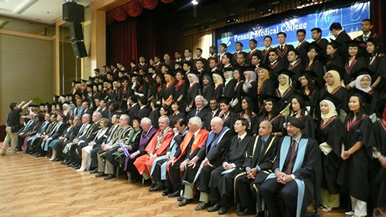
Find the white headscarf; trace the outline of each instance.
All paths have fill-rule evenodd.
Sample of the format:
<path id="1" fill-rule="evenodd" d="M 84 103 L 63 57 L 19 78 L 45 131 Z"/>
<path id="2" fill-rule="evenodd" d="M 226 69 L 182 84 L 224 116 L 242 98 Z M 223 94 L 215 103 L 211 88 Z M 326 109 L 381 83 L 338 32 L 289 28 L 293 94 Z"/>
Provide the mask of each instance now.
<path id="1" fill-rule="evenodd" d="M 244 82 L 243 86 L 243 90 L 246 92 L 248 92 L 248 88 L 251 88 L 252 87 L 251 83 L 252 81 L 256 81 L 256 77 L 257 77 L 256 73 L 253 71 L 244 71 L 243 75 L 244 73 L 245 78 L 246 77 L 245 75 L 248 74 L 250 75 L 250 79 L 249 80 Z"/>
<path id="2" fill-rule="evenodd" d="M 362 91 L 367 93 L 372 90 L 371 87 L 371 76 L 367 74 L 362 74 L 364 75 L 360 75 L 356 78 L 355 83 L 355 88 Z M 365 76 L 369 77 L 370 83 L 368 87 L 364 88 L 361 86 L 360 82 L 363 77 L 365 77 Z"/>
<path id="3" fill-rule="evenodd" d="M 321 117 L 323 121 L 324 122 L 328 121 L 331 117 L 337 116 L 336 108 L 335 105 L 329 100 L 325 99 L 321 101 L 320 104 L 320 106 L 322 102 L 326 103 L 328 106 L 329 110 L 330 111 L 326 114 L 321 113 Z"/>
<path id="4" fill-rule="evenodd" d="M 190 76 L 191 77 L 193 81 L 190 83 L 190 87 L 192 87 L 195 83 L 199 83 L 199 80 L 196 74 L 192 73 L 190 73 L 189 72 L 188 77 Z"/>

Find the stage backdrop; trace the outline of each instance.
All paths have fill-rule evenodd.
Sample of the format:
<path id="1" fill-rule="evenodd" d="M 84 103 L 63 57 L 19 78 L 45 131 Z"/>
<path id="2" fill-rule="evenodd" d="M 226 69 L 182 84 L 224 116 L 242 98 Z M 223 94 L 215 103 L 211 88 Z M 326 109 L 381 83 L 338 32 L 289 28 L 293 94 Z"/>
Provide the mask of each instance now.
<path id="1" fill-rule="evenodd" d="M 296 31 L 300 29 L 305 29 L 307 33 L 306 37 L 307 41 L 312 41 L 310 29 L 317 27 L 322 28 L 323 34 L 322 38 L 334 38 L 329 29 L 330 24 L 337 22 L 341 23 L 343 28 L 351 37 L 355 37 L 361 34 L 361 22 L 362 20 L 370 17 L 370 4 L 369 0 L 364 2 L 357 2 L 344 6 L 334 6 L 328 5 L 318 6 L 314 6 L 309 9 L 290 11 L 281 15 L 275 15 L 253 21 L 240 24 L 236 24 L 215 30 L 214 35 L 215 41 L 218 49 L 221 43 L 225 43 L 228 47 L 227 52 L 235 53 L 235 42 L 241 42 L 244 46 L 244 51 L 248 52 L 249 50 L 248 43 L 250 39 L 256 39 L 258 42 L 258 49 L 262 49 L 264 46 L 263 41 L 264 37 L 269 35 L 273 38 L 272 47 L 278 46 L 277 36 L 275 35 L 280 32 L 284 32 L 287 34 L 287 38 L 286 42 L 295 46 L 299 45 L 296 36 Z"/>

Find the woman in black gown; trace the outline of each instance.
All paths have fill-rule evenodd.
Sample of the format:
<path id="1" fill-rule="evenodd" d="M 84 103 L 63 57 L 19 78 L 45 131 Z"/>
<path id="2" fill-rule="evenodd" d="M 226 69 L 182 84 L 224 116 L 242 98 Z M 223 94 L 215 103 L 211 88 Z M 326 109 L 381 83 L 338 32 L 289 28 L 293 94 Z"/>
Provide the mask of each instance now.
<path id="1" fill-rule="evenodd" d="M 285 121 L 285 116 L 279 113 L 278 102 L 281 99 L 277 97 L 272 95 L 269 95 L 264 98 L 264 107 L 260 112 L 258 116 L 258 123 L 260 123 L 265 120 L 267 120 L 271 122 L 272 126 L 272 130 L 271 135 L 280 137 L 284 135 L 285 135 L 285 129 L 283 128 L 283 124 Z"/>
<path id="2" fill-rule="evenodd" d="M 176 82 L 174 88 L 173 99 L 178 102 L 181 108 L 185 108 L 186 104 L 186 99 L 187 99 L 186 95 L 187 87 L 187 83 L 184 78 L 184 74 L 182 70 L 177 70 L 175 74 Z"/>
<path id="3" fill-rule="evenodd" d="M 306 110 L 306 105 L 305 101 L 303 97 L 299 95 L 294 95 L 292 99 L 291 98 L 290 111 L 290 116 L 292 116 L 301 119 L 305 123 L 305 127 L 302 131 L 302 135 L 315 139 L 315 124 L 311 115 L 310 116 Z"/>
<path id="4" fill-rule="evenodd" d="M 352 76 L 355 72 L 367 66 L 367 64 L 365 58 L 361 57 L 360 55 L 358 42 L 354 41 L 352 41 L 348 43 L 348 52 L 349 56 L 346 60 L 344 66 L 345 71 L 344 76 L 342 79 L 343 80 L 346 87 L 348 89 L 350 88 L 349 83 L 353 81 L 356 78 Z"/>
<path id="5" fill-rule="evenodd" d="M 186 114 L 180 111 L 180 106 L 178 102 L 174 100 L 171 105 L 171 114 L 169 115 L 170 123 L 170 127 L 174 128 L 174 125 L 177 120 L 181 119 L 181 118 L 185 120 L 186 118 Z"/>
<path id="6" fill-rule="evenodd" d="M 220 99 L 222 97 L 223 93 L 223 89 L 224 85 L 223 78 L 220 73 L 222 72 L 216 71 L 216 72 L 212 74 L 212 75 L 214 86 L 212 97 L 217 98 L 215 99 Z"/>
<path id="7" fill-rule="evenodd" d="M 343 188 L 347 188 L 348 193 L 351 199 L 351 206 L 355 217 L 360 216 L 367 216 L 367 203 L 369 199 L 369 182 L 367 174 L 368 174 L 371 149 L 371 144 L 369 143 L 372 127 L 370 119 L 363 111 L 363 101 L 359 95 L 353 94 L 349 99 L 348 105 L 350 110 L 344 125 L 343 140 L 341 151 L 342 165 L 340 168 L 340 175 L 338 178 L 338 182 Z"/>
<path id="8" fill-rule="evenodd" d="M 197 95 L 199 95 L 200 89 L 199 79 L 198 79 L 197 75 L 193 73 L 190 73 L 187 75 L 189 84 L 187 91 L 187 97 L 185 112 L 190 112 L 194 107 L 194 100 Z"/>
<path id="9" fill-rule="evenodd" d="M 209 102 L 212 97 L 213 93 L 213 85 L 212 78 L 209 73 L 205 73 L 202 77 L 202 82 L 203 86 L 201 91 L 201 95 Z"/>
<path id="10" fill-rule="evenodd" d="M 248 127 L 247 131 L 248 135 L 255 135 L 257 134 L 258 124 L 257 116 L 253 111 L 253 103 L 252 99 L 246 96 L 247 97 L 243 97 L 241 104 L 242 104 L 242 110 L 240 113 L 236 114 L 235 120 L 240 117 L 243 118 L 247 119 L 249 124 Z"/>
<path id="11" fill-rule="evenodd" d="M 339 169 L 341 162 L 340 156 L 343 132 L 343 124 L 337 116 L 337 114 L 335 106 L 331 99 L 325 99 L 320 102 L 321 119 L 320 124 L 317 131 L 317 140 L 320 145 L 321 153 L 322 164 L 323 173 L 321 197 L 322 211 L 326 212 L 330 212 L 334 208 L 338 208 L 340 203 L 339 187 L 336 181 L 338 176 Z"/>
<path id="12" fill-rule="evenodd" d="M 234 78 L 236 81 L 236 83 L 234 87 L 233 86 L 233 91 L 230 103 L 231 108 L 234 113 L 238 113 L 241 112 L 241 103 L 242 89 L 244 82 L 242 71 L 240 68 L 235 68 L 234 72 L 233 73 Z"/>
<path id="13" fill-rule="evenodd" d="M 224 76 L 225 80 L 224 85 L 223 97 L 230 98 L 232 97 L 233 93 L 233 89 L 237 81 L 233 78 L 233 68 L 226 68 L 224 72 Z"/>
<path id="14" fill-rule="evenodd" d="M 344 66 L 344 61 L 342 57 L 339 53 L 339 47 L 342 46 L 341 44 L 333 40 L 331 40 L 331 42 L 327 45 L 326 52 L 327 56 L 326 67 L 326 71 L 330 70 L 332 66 L 343 68 Z"/>

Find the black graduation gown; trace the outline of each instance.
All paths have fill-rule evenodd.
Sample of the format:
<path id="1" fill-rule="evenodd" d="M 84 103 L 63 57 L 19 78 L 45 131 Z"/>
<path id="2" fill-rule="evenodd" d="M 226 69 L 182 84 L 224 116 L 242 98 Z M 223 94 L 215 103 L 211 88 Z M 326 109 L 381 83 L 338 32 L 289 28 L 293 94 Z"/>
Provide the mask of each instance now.
<path id="1" fill-rule="evenodd" d="M 292 45 L 285 44 L 285 46 L 283 50 L 280 49 L 280 46 L 275 47 L 277 54 L 278 52 L 279 60 L 285 62 L 283 63 L 288 64 L 288 58 L 287 60 L 288 52 L 295 49 Z"/>
<path id="2" fill-rule="evenodd" d="M 284 61 L 278 61 L 273 64 L 269 64 L 270 69 L 271 68 L 270 77 L 274 82 L 276 87 L 278 84 L 278 79 L 279 73 L 282 69 L 286 68 L 286 67 L 283 62 Z"/>
<path id="3" fill-rule="evenodd" d="M 326 64 L 326 72 L 330 70 L 332 66 L 340 68 L 344 68 L 344 60 L 342 56 L 340 55 L 336 55 L 332 57 L 329 56 L 327 59 Z"/>
<path id="4" fill-rule="evenodd" d="M 252 87 L 248 88 L 247 92 L 242 88 L 242 96 L 249 96 L 252 100 L 256 100 L 257 94 L 257 82 L 255 81 L 250 82 L 251 86 Z M 241 84 L 242 87 L 244 84 Z"/>
<path id="5" fill-rule="evenodd" d="M 306 107 L 310 106 L 310 111 L 309 111 L 311 116 L 316 116 L 314 115 L 315 109 L 315 107 L 319 105 L 317 104 L 318 96 L 319 92 L 317 90 L 313 90 L 309 95 L 306 94 L 304 88 L 301 88 L 300 92 L 299 94 L 303 95 L 306 100 L 305 103 Z"/>
<path id="6" fill-rule="evenodd" d="M 152 110 L 149 115 L 149 119 L 150 119 L 152 123 L 152 127 L 153 126 L 158 129 L 158 120 L 160 116 L 159 109 L 154 109 L 156 110 Z"/>
<path id="7" fill-rule="evenodd" d="M 335 41 L 338 43 L 344 45 L 339 47 L 338 48 L 339 52 L 345 57 L 349 56 L 348 55 L 348 45 L 344 43 L 351 41 L 351 37 L 343 30 L 336 38 Z"/>
<path id="8" fill-rule="evenodd" d="M 247 119 L 249 124 L 248 127 L 247 131 L 248 135 L 254 135 L 258 134 L 258 127 L 259 123 L 258 122 L 258 118 L 256 114 L 254 113 L 252 113 L 252 117 L 250 117 Z M 233 121 L 234 123 L 237 119 L 238 118 L 243 117 L 243 112 L 236 114 L 234 118 L 233 117 Z M 232 125 L 234 124 L 233 122 Z"/>
<path id="9" fill-rule="evenodd" d="M 336 110 L 339 114 L 341 108 L 342 109 L 343 109 L 347 114 L 349 110 L 348 107 L 349 94 L 348 90 L 340 86 L 331 93 L 330 94 L 338 98 L 340 103 L 339 104 L 335 104 Z M 326 87 L 321 89 L 318 92 L 318 100 L 316 101 L 315 108 L 315 113 L 317 118 L 320 119 L 320 106 L 319 108 L 320 101 L 321 101 L 325 98 L 323 98 L 327 91 Z"/>
<path id="10" fill-rule="evenodd" d="M 308 41 L 304 40 L 297 48 L 296 46 L 296 50 L 297 50 L 299 54 L 299 58 L 302 62 L 306 62 L 306 61 L 308 58 L 307 54 L 308 52 L 306 48 L 309 43 Z"/>
<path id="11" fill-rule="evenodd" d="M 349 61 L 347 59 L 344 66 L 345 72 L 344 78 L 341 78 L 344 80 L 344 84 L 346 85 L 350 83 L 353 79 L 354 81 L 356 77 L 353 77 L 353 74 L 360 69 L 367 67 L 367 63 L 365 59 L 363 57 L 359 57 L 352 61 L 351 65 L 349 65 Z"/>
<path id="12" fill-rule="evenodd" d="M 171 84 L 168 86 L 165 84 L 162 88 L 160 96 L 161 96 L 161 99 L 166 100 L 171 96 L 172 96 L 172 100 L 174 99 L 173 97 L 174 89 L 175 85 L 173 84 Z"/>
<path id="13" fill-rule="evenodd" d="M 180 104 L 180 108 L 185 109 L 186 104 L 187 100 L 186 94 L 187 90 L 187 84 L 184 80 L 182 84 L 178 84 L 176 81 L 176 84 L 174 88 L 173 99 L 177 101 L 180 96 L 184 96 L 181 99 Z"/>
<path id="14" fill-rule="evenodd" d="M 187 98 L 186 105 L 190 105 L 194 106 L 194 100 L 197 95 L 199 95 L 199 91 L 200 87 L 199 83 L 196 83 L 192 85 L 193 86 L 188 87 L 187 92 L 187 96 L 186 94 Z"/>
<path id="15" fill-rule="evenodd" d="M 292 82 L 292 86 L 297 89 L 301 87 L 301 85 L 299 81 L 299 77 L 302 71 L 305 69 L 303 64 L 299 61 L 298 61 L 293 65 L 288 65 L 287 69 L 295 74 L 291 77 Z"/>
<path id="16" fill-rule="evenodd" d="M 341 148 L 343 132 L 343 125 L 338 117 L 332 117 L 325 123 L 321 122 L 318 128 L 317 133 L 317 140 L 319 144 L 326 142 L 327 144 L 331 146 L 332 150 L 327 156 L 321 152 L 321 156 L 323 168 L 323 172 L 322 187 L 328 190 L 330 194 L 336 194 L 340 193 L 339 186 L 337 183 L 337 179 L 340 166 L 341 162 Z"/>
<path id="17" fill-rule="evenodd" d="M 352 124 L 350 125 L 348 121 L 346 120 L 344 125 L 345 129 L 343 133 L 343 142 L 345 146 L 345 151 L 349 150 L 350 148 L 354 146 L 357 141 L 362 141 L 363 145 L 360 149 L 349 157 L 349 159 L 342 161 L 342 165 L 340 168 L 338 180 L 338 184 L 342 186 L 343 189 L 347 190 L 349 195 L 353 197 L 362 201 L 368 201 L 369 194 L 370 190 L 369 181 L 367 176 L 369 168 L 371 143 L 370 145 L 369 141 L 371 134 L 372 124 L 368 116 L 362 113 L 363 114 L 358 114 L 357 120 Z"/>
<path id="18" fill-rule="evenodd" d="M 235 85 L 238 82 L 234 79 L 231 80 L 225 85 L 224 90 L 222 95 L 224 96 L 222 97 L 231 98 L 233 94 L 233 89 Z"/>
<path id="19" fill-rule="evenodd" d="M 305 70 L 312 71 L 314 71 L 317 76 L 316 84 L 318 88 L 318 89 L 323 87 L 325 83 L 324 78 L 323 80 L 324 72 L 323 66 L 322 64 L 319 60 L 315 60 L 311 65 L 306 64 Z"/>
<path id="20" fill-rule="evenodd" d="M 269 53 L 272 49 L 271 47 L 267 50 L 264 48 L 261 52 L 261 63 L 268 65 L 269 63 L 269 58 L 268 60 Z"/>
<path id="21" fill-rule="evenodd" d="M 378 93 L 384 94 L 386 93 L 385 89 L 386 83 L 386 56 L 383 54 L 377 54 L 377 55 L 373 61 L 369 61 L 368 66 L 368 68 L 374 72 L 376 73 L 372 75 L 371 76 L 372 80 L 372 84 L 376 80 L 378 76 L 382 76 L 382 80 L 375 89 L 375 91 L 380 92 Z"/>
<path id="22" fill-rule="evenodd" d="M 258 103 L 257 108 L 259 108 L 260 111 L 264 105 L 263 101 L 266 96 L 273 96 L 275 93 L 275 88 L 273 80 L 269 79 L 265 81 L 261 87 L 257 87 L 259 88 L 259 91 L 257 103 Z"/>
<path id="23" fill-rule="evenodd" d="M 213 93 L 213 85 L 211 84 L 206 85 L 208 86 L 203 87 L 201 91 L 201 95 L 209 102 L 212 97 Z"/>
<path id="24" fill-rule="evenodd" d="M 329 42 L 325 39 L 319 38 L 319 39 L 314 41 L 322 48 L 319 52 L 319 59 L 321 62 L 325 62 L 327 58 L 326 49 Z"/>
<path id="25" fill-rule="evenodd" d="M 216 98 L 217 99 L 221 99 L 221 98 L 223 94 L 223 84 L 220 84 L 216 87 L 214 87 L 212 97 Z"/>
<path id="26" fill-rule="evenodd" d="M 281 94 L 278 88 L 276 89 L 275 94 L 277 97 L 281 98 L 277 104 L 279 108 L 279 112 L 285 108 L 288 104 L 292 98 L 294 94 L 292 87 L 289 87 L 281 96 Z"/>
<path id="27" fill-rule="evenodd" d="M 238 99 L 238 103 L 232 108 L 233 112 L 233 113 L 237 113 L 241 112 L 241 100 L 242 92 L 243 92 L 242 88 L 244 81 L 239 81 L 241 82 L 236 83 L 233 89 L 232 98 L 232 100 Z"/>
<path id="28" fill-rule="evenodd" d="M 377 159 L 373 159 L 370 169 L 371 191 L 371 200 L 373 207 L 378 207 L 386 205 L 386 168 L 382 167 Z M 379 152 L 384 156 L 386 156 L 386 126 L 383 120 L 379 120 L 373 124 L 373 128 L 372 135 L 370 139 L 372 145 L 376 147 Z"/>
<path id="29" fill-rule="evenodd" d="M 303 115 L 299 118 L 305 123 L 305 127 L 306 128 L 302 129 L 302 135 L 303 135 L 308 138 L 312 138 L 315 139 L 315 128 L 316 130 L 315 124 L 313 118 L 309 115 Z"/>

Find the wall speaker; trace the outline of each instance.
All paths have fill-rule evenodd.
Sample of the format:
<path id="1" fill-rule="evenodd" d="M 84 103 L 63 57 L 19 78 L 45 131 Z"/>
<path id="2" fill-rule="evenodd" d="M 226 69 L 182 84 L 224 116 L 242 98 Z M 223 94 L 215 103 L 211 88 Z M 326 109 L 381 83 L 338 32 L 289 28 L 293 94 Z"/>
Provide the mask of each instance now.
<path id="1" fill-rule="evenodd" d="M 82 5 L 80 5 L 75 2 L 66 2 L 68 3 L 64 3 L 62 7 L 62 17 L 64 21 L 71 22 L 77 22 L 79 23 L 84 21 L 84 6 Z"/>
<path id="2" fill-rule="evenodd" d="M 87 55 L 87 53 L 84 42 L 82 41 L 77 41 L 72 43 L 73 52 L 75 57 L 78 58 L 86 57 Z"/>
<path id="3" fill-rule="evenodd" d="M 82 24 L 77 22 L 71 22 L 70 25 L 70 30 L 71 40 L 83 40 L 83 33 Z"/>

